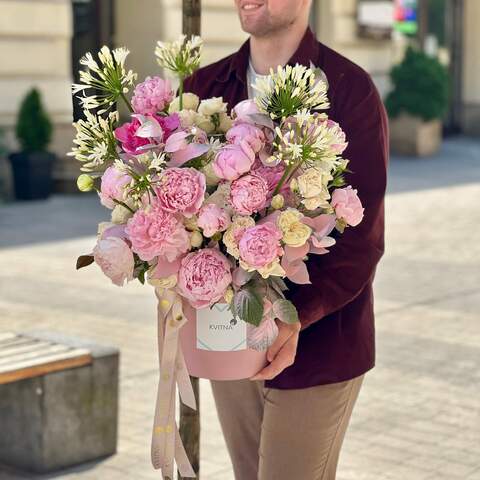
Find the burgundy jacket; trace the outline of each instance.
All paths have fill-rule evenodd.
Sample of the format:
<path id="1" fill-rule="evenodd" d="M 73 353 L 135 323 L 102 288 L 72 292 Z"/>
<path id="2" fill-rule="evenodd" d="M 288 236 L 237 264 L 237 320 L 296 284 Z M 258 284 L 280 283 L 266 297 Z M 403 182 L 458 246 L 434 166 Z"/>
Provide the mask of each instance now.
<path id="1" fill-rule="evenodd" d="M 384 252 L 384 200 L 388 154 L 388 126 L 386 114 L 380 97 L 370 77 L 364 70 L 336 52 L 317 41 L 309 28 L 288 64 L 294 65 L 298 63 L 309 67 L 311 62 L 323 70 L 329 83 L 328 95 L 332 106 L 326 113 L 341 126 L 346 133 L 349 144 L 343 156 L 350 160 L 349 169 L 353 172 L 346 177 L 347 183 L 357 189 L 365 209 L 364 219 L 359 226 L 347 228 L 327 255 L 310 255 L 308 265 L 311 285 L 297 285 L 290 283 L 287 296 L 297 307 L 302 325 L 295 362 L 272 380 L 264 382 L 268 388 L 293 389 L 344 381 L 363 374 L 375 365 L 374 311 L 372 287 L 376 266 Z M 237 52 L 196 72 L 186 80 L 185 91 L 196 93 L 201 99 L 221 95 L 231 108 L 238 102 L 247 98 L 246 72 L 248 67 L 250 46 L 248 39 Z"/>

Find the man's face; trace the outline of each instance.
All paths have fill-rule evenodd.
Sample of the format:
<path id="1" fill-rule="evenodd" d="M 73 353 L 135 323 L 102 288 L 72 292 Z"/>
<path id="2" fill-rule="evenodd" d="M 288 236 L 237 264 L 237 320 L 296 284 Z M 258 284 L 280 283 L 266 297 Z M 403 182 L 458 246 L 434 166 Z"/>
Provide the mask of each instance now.
<path id="1" fill-rule="evenodd" d="M 300 18 L 305 15 L 309 8 L 310 4 L 310 0 L 235 0 L 242 28 L 246 32 L 258 37 L 267 36 L 283 29 L 294 23 Z"/>

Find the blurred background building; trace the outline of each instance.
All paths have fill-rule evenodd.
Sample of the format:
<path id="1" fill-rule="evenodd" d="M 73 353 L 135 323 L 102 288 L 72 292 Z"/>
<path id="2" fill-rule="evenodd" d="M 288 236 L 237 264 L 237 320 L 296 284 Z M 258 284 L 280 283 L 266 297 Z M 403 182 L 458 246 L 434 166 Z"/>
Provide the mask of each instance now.
<path id="1" fill-rule="evenodd" d="M 77 163 L 65 158 L 73 137 L 70 85 L 77 74 L 79 58 L 87 51 L 97 50 L 104 44 L 115 46 L 127 45 L 132 52 L 128 64 L 142 78 L 158 71 L 153 52 L 156 41 L 174 39 L 181 31 L 181 0 L 0 0 L 0 125 L 6 132 L 6 144 L 9 149 L 16 148 L 13 129 L 19 105 L 26 92 L 32 87 L 38 87 L 55 126 L 52 150 L 59 156 L 54 173 L 57 189 L 66 189 L 77 176 Z M 371 73 L 383 96 L 389 91 L 389 70 L 401 59 L 407 44 L 415 37 L 427 52 L 438 56 L 449 69 L 451 80 L 450 108 L 444 120 L 445 131 L 480 136 L 480 28 L 480 0 L 420 0 L 416 13 L 409 15 L 418 0 L 315 0 L 310 23 L 320 40 L 348 57 Z M 239 26 L 232 0 L 203 0 L 202 5 L 202 35 L 207 43 L 203 63 L 209 63 L 236 50 L 246 37 Z"/>

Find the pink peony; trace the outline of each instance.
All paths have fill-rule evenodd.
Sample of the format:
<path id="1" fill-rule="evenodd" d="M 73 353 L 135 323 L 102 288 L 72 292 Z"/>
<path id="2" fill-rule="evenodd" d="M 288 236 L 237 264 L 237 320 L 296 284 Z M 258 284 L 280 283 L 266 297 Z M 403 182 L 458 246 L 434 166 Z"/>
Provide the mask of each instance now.
<path id="1" fill-rule="evenodd" d="M 363 219 L 364 209 L 357 194 L 357 189 L 352 189 L 351 186 L 333 191 L 331 204 L 335 211 L 337 218 L 344 220 L 348 225 L 355 226 L 359 224 Z"/>
<path id="2" fill-rule="evenodd" d="M 124 199 L 123 195 L 126 187 L 132 180 L 130 176 L 120 171 L 115 166 L 110 166 L 105 171 L 101 179 L 101 186 L 99 195 L 100 197 L 101 204 L 108 208 L 113 209 L 116 204 L 114 200 L 123 201 Z"/>
<path id="3" fill-rule="evenodd" d="M 122 143 L 122 147 L 125 152 L 132 154 L 136 154 L 143 153 L 142 147 L 152 144 L 152 140 L 148 138 L 137 136 L 137 132 L 141 126 L 141 122 L 138 118 L 132 117 L 132 121 L 124 124 L 122 126 L 115 129 L 115 138 Z"/>
<path id="4" fill-rule="evenodd" d="M 235 211 L 241 215 L 250 215 L 262 209 L 266 206 L 268 191 L 268 186 L 265 180 L 256 174 L 248 174 L 232 182 L 230 194 L 230 201 Z"/>
<path id="5" fill-rule="evenodd" d="M 188 300 L 194 308 L 201 308 L 206 307 L 220 300 L 224 295 L 226 290 L 232 281 L 231 266 L 228 260 L 222 253 L 215 249 L 207 248 L 194 252 L 190 253 L 182 259 L 178 277 L 178 287 L 180 294 Z"/>
<path id="6" fill-rule="evenodd" d="M 268 189 L 268 198 L 271 198 L 276 187 L 283 175 L 285 170 L 285 165 L 281 164 L 274 166 L 264 166 L 261 162 L 257 161 L 254 165 L 251 172 L 259 176 L 266 182 Z M 289 183 L 285 183 L 281 188 L 279 193 L 281 193 L 285 196 L 288 196 L 290 192 Z"/>
<path id="7" fill-rule="evenodd" d="M 125 280 L 129 281 L 133 279 L 134 263 L 134 255 L 125 241 L 118 237 L 111 236 L 111 237 L 100 239 L 94 249 L 93 252 L 95 262 L 99 265 L 105 275 L 109 277 L 115 285 L 123 286 Z"/>
<path id="8" fill-rule="evenodd" d="M 245 143 L 243 141 L 241 145 L 228 145 L 222 148 L 217 154 L 212 165 L 213 170 L 216 176 L 221 179 L 225 179 L 231 181 L 236 179 L 245 173 L 249 171 L 255 160 L 255 155 L 251 148 Z"/>
<path id="9" fill-rule="evenodd" d="M 174 98 L 174 93 L 169 80 L 165 80 L 159 77 L 147 77 L 145 81 L 136 86 L 132 100 L 132 105 L 136 113 L 145 114 L 154 114 L 163 111 L 166 107 Z"/>
<path id="10" fill-rule="evenodd" d="M 132 249 L 142 260 L 149 261 L 158 256 L 171 262 L 187 251 L 190 246 L 189 236 L 182 223 L 173 215 L 162 208 L 158 202 L 154 202 L 144 210 L 139 210 L 129 219 L 125 230 L 132 244 Z"/>
<path id="11" fill-rule="evenodd" d="M 239 246 L 240 258 L 251 267 L 257 268 L 261 268 L 266 266 L 278 258 L 283 252 L 280 243 L 282 237 L 282 233 L 273 222 L 267 222 L 246 229 L 243 234 L 239 242 Z"/>
<path id="12" fill-rule="evenodd" d="M 260 114 L 260 112 L 256 103 L 253 99 L 248 99 L 238 103 L 233 109 L 233 114 L 235 118 L 235 122 L 245 122 L 252 123 L 250 115 Z"/>
<path id="13" fill-rule="evenodd" d="M 211 203 L 212 204 L 207 204 L 202 207 L 198 215 L 197 225 L 203 230 L 203 235 L 206 237 L 212 237 L 216 233 L 225 231 L 231 223 L 230 217 L 226 211 L 215 204 Z"/>
<path id="14" fill-rule="evenodd" d="M 254 125 L 246 123 L 238 123 L 227 131 L 226 136 L 227 141 L 233 144 L 240 145 L 245 141 L 253 151 L 255 153 L 260 152 L 264 147 L 266 139 L 262 130 Z"/>
<path id="15" fill-rule="evenodd" d="M 204 174 L 193 168 L 169 168 L 160 175 L 158 183 L 155 188 L 155 192 L 158 198 L 159 205 L 165 210 L 172 213 L 181 213 L 187 217 L 189 217 L 198 212 L 205 198 L 206 182 Z"/>

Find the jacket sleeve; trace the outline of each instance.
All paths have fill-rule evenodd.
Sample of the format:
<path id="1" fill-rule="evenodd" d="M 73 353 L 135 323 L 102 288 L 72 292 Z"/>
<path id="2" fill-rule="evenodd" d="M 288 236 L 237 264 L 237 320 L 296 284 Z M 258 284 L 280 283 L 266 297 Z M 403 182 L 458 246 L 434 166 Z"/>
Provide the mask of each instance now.
<path id="1" fill-rule="evenodd" d="M 291 288 L 287 293 L 287 297 L 292 300 L 297 308 L 303 329 L 326 316 L 339 310 L 354 299 L 373 278 L 376 266 L 384 252 L 384 197 L 386 186 L 386 172 L 388 160 L 388 123 L 384 107 L 377 91 L 369 76 L 364 71 L 360 74 L 355 71 L 355 75 L 345 76 L 339 81 L 335 96 L 335 117 L 346 134 L 349 143 L 343 157 L 350 160 L 348 169 L 353 172 L 346 176 L 347 183 L 356 188 L 365 210 L 363 221 L 357 227 L 348 227 L 343 234 L 337 237 L 337 243 L 330 249 L 330 253 L 323 255 L 310 255 L 307 264 L 310 275 L 311 285 L 295 285 L 289 282 Z"/>

